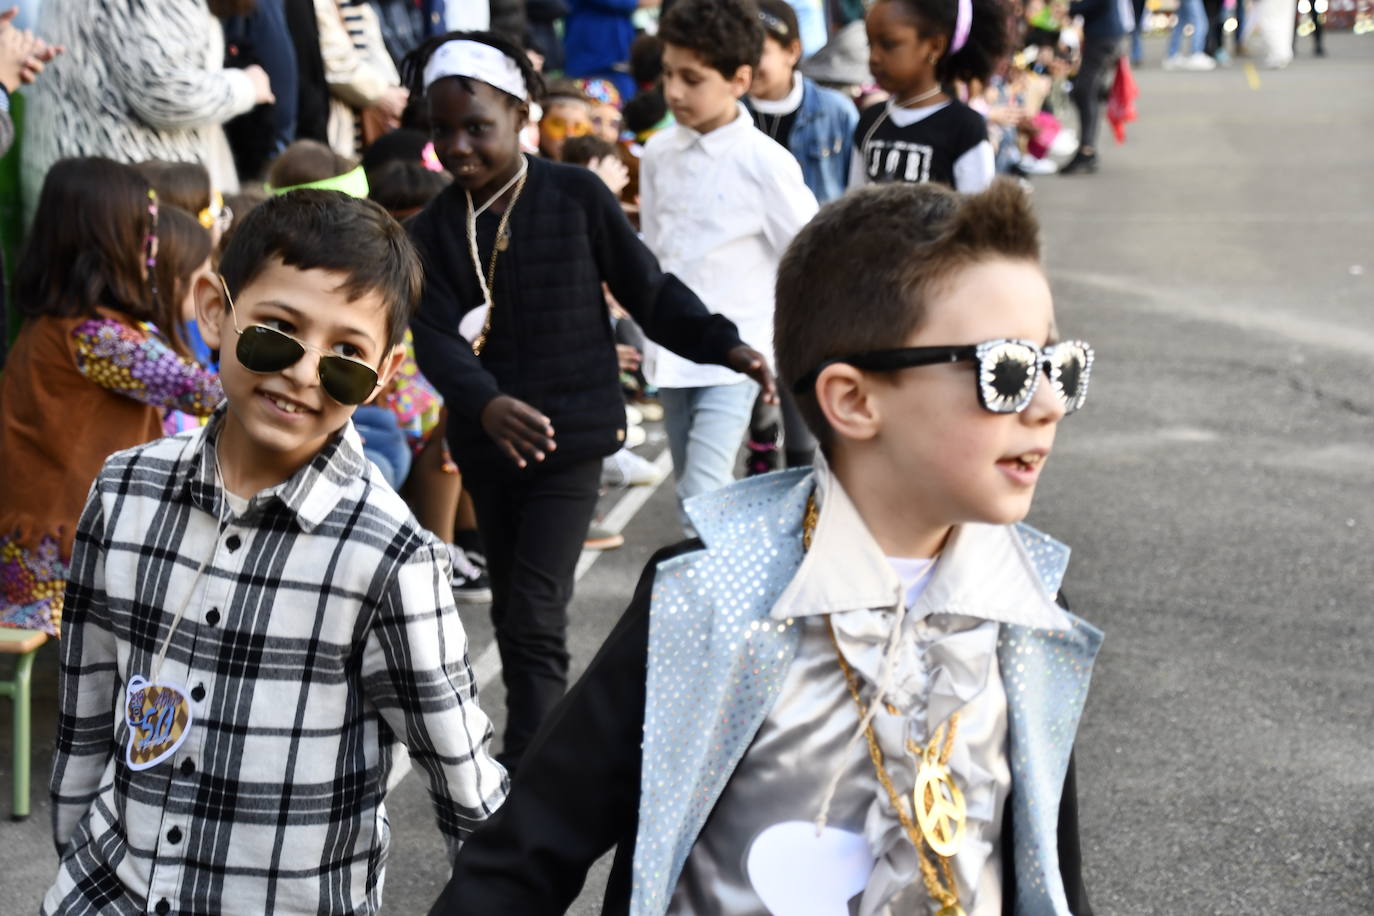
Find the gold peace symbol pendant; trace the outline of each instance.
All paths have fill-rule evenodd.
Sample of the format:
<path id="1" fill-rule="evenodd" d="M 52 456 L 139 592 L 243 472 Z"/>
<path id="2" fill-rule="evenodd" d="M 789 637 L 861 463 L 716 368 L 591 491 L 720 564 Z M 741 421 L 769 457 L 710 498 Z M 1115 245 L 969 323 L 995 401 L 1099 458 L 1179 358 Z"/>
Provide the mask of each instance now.
<path id="1" fill-rule="evenodd" d="M 499 234 L 495 242 L 495 247 L 497 251 L 504 252 L 509 248 L 510 240 L 509 230 L 507 229 Z"/>
<path id="2" fill-rule="evenodd" d="M 923 838 L 936 854 L 946 858 L 954 857 L 961 847 L 965 832 L 966 805 L 961 792 L 950 774 L 948 766 L 931 759 L 928 755 L 920 764 L 913 796 L 914 806 Z"/>
<path id="3" fill-rule="evenodd" d="M 966 916 L 965 911 L 956 903 L 945 906 L 938 910 L 936 916 Z"/>

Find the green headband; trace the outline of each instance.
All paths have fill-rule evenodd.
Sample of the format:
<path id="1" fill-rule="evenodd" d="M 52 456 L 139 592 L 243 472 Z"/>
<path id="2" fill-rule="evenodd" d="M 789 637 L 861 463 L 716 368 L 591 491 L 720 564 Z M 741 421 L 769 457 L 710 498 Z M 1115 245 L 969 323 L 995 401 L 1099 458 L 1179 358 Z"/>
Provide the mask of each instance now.
<path id="1" fill-rule="evenodd" d="M 368 198 L 369 188 L 365 170 L 361 164 L 351 171 L 337 176 L 282 188 L 274 188 L 269 184 L 264 186 L 265 191 L 271 196 L 279 196 L 294 190 L 303 189 L 315 189 L 339 191 L 355 198 Z"/>

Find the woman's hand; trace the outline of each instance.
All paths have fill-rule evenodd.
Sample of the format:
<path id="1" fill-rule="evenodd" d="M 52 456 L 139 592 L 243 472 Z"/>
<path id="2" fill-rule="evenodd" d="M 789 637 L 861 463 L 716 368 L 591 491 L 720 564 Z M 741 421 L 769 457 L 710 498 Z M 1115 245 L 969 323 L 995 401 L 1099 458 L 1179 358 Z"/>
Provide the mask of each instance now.
<path id="1" fill-rule="evenodd" d="M 264 69 L 260 65 L 254 64 L 243 69 L 243 73 L 248 76 L 253 87 L 255 96 L 255 104 L 272 104 L 276 101 L 270 85 L 270 79 Z"/>
<path id="2" fill-rule="evenodd" d="M 511 396 L 499 395 L 488 403 L 481 413 L 480 422 L 485 432 L 518 467 L 526 469 L 529 460 L 541 463 L 555 449 L 554 430 L 549 419 L 530 405 Z"/>

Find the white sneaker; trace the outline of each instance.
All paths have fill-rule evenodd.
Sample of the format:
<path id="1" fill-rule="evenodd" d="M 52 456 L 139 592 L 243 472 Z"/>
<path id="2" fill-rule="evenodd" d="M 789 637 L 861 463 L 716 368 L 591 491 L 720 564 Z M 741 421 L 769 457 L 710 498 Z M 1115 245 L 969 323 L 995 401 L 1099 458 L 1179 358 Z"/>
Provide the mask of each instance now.
<path id="1" fill-rule="evenodd" d="M 1026 155 L 1020 162 L 1021 169 L 1031 176 L 1054 175 L 1058 170 L 1058 165 L 1048 158 L 1037 159 Z"/>
<path id="2" fill-rule="evenodd" d="M 627 404 L 625 408 L 627 425 L 633 427 L 642 425 L 644 421 L 643 413 L 635 405 Z"/>
<path id="3" fill-rule="evenodd" d="M 1165 58 L 1162 64 L 1162 69 L 1168 71 L 1172 71 L 1184 69 L 1184 60 L 1186 59 L 1179 55 L 1172 55 Z"/>
<path id="4" fill-rule="evenodd" d="M 643 445 L 647 440 L 647 433 L 642 426 L 629 426 L 626 430 L 626 434 L 624 443 L 624 447 L 629 448 L 635 448 Z"/>
<path id="5" fill-rule="evenodd" d="M 620 487 L 645 486 L 656 484 L 662 480 L 663 475 L 655 464 L 626 449 L 622 449 L 616 453 L 603 459 L 602 485 Z"/>
<path id="6" fill-rule="evenodd" d="M 1217 69 L 1217 62 L 1210 56 L 1202 52 L 1198 52 L 1182 60 L 1181 65 L 1183 69 L 1191 71 L 1203 72 Z"/>

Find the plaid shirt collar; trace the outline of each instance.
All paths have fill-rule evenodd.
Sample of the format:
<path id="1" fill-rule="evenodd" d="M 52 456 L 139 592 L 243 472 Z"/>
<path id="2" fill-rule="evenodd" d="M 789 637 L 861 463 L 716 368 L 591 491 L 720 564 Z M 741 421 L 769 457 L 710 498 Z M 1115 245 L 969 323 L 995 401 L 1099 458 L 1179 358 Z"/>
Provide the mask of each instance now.
<path id="1" fill-rule="evenodd" d="M 280 505 L 290 512 L 303 532 L 309 533 L 325 520 L 344 495 L 350 482 L 361 475 L 367 466 L 360 437 L 350 419 L 311 460 L 286 480 L 255 495 L 241 518 L 250 521 L 274 505 Z M 198 508 L 220 519 L 228 510 L 216 471 L 214 453 L 225 418 L 228 403 L 222 403 L 211 416 L 206 426 L 189 439 L 181 461 L 172 478 L 174 490 L 182 493 Z"/>

